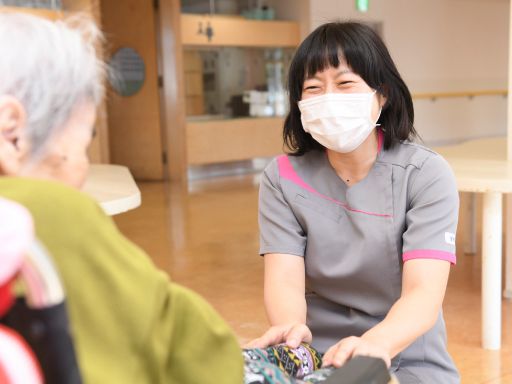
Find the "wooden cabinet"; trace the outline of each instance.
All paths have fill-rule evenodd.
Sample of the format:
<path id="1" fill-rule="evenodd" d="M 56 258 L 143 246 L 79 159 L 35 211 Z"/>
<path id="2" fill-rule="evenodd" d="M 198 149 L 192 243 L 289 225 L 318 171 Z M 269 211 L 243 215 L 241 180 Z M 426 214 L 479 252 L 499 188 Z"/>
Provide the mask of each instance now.
<path id="1" fill-rule="evenodd" d="M 185 46 L 232 46 L 255 47 L 296 47 L 300 41 L 299 23 L 286 21 L 249 20 L 242 17 L 230 16 L 213 16 L 205 15 L 183 14 L 181 17 L 181 28 L 182 44 Z M 210 27 L 213 34 L 209 39 L 207 31 Z"/>

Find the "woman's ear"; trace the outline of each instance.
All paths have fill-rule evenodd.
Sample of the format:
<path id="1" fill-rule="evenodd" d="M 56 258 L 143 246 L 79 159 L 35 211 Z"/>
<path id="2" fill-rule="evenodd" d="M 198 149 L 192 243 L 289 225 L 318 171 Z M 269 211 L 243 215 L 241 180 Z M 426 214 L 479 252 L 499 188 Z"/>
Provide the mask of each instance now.
<path id="1" fill-rule="evenodd" d="M 0 174 L 9 175 L 16 175 L 21 167 L 21 163 L 27 154 L 28 148 L 24 133 L 24 129 L 26 121 L 26 115 L 25 110 L 21 103 L 15 97 L 4 95 L 0 97 Z"/>
<path id="2" fill-rule="evenodd" d="M 383 110 L 386 105 L 387 102 L 388 88 L 385 84 L 383 84 L 378 87 L 377 92 L 379 105 Z"/>

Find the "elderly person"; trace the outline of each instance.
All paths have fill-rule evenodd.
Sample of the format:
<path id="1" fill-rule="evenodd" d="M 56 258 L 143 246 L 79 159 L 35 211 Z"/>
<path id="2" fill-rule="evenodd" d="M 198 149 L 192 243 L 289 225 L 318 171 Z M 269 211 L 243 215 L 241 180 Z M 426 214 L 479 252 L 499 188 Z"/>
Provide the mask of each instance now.
<path id="1" fill-rule="evenodd" d="M 62 22 L 55 23 L 26 15 L 0 13 L 0 176 L 0 196 L 16 201 L 26 207 L 34 218 L 36 234 L 52 255 L 62 278 L 68 299 L 69 314 L 82 377 L 86 383 L 242 383 L 243 365 L 240 350 L 235 336 L 213 309 L 199 297 L 186 289 L 170 282 L 168 276 L 156 269 L 145 253 L 124 237 L 93 200 L 76 189 L 82 184 L 87 171 L 88 161 L 86 151 L 92 135 L 96 107 L 102 97 L 103 65 L 97 60 L 94 49 L 94 37 L 99 35 L 92 23 L 81 21 L 82 30 L 71 29 Z"/>

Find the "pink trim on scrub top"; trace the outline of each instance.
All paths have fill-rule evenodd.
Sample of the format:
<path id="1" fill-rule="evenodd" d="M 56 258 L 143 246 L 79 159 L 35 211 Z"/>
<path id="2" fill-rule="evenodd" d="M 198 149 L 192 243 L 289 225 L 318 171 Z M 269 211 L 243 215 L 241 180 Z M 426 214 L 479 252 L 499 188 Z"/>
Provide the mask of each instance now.
<path id="1" fill-rule="evenodd" d="M 280 177 L 281 177 L 290 181 L 302 188 L 322 198 L 330 201 L 341 206 L 348 211 L 360 213 L 373 216 L 384 217 L 392 217 L 388 214 L 384 214 L 368 212 L 351 208 L 347 204 L 331 198 L 318 192 L 298 176 L 293 167 L 287 155 L 282 155 L 277 158 Z"/>
<path id="2" fill-rule="evenodd" d="M 377 128 L 378 144 L 378 153 L 380 153 L 383 146 L 384 139 L 384 135 L 382 130 Z"/>
<path id="3" fill-rule="evenodd" d="M 402 257 L 404 262 L 414 259 L 435 259 L 448 261 L 454 265 L 456 264 L 456 255 L 453 253 L 444 251 L 434 250 L 430 250 L 414 250 L 403 253 Z"/>

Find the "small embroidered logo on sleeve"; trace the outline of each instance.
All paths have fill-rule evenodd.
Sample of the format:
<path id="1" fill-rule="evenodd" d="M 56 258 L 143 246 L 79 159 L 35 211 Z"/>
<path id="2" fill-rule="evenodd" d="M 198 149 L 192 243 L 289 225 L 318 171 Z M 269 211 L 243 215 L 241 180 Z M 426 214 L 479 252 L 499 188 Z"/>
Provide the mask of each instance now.
<path id="1" fill-rule="evenodd" d="M 455 245 L 455 233 L 445 232 L 445 242 L 450 245 Z"/>

